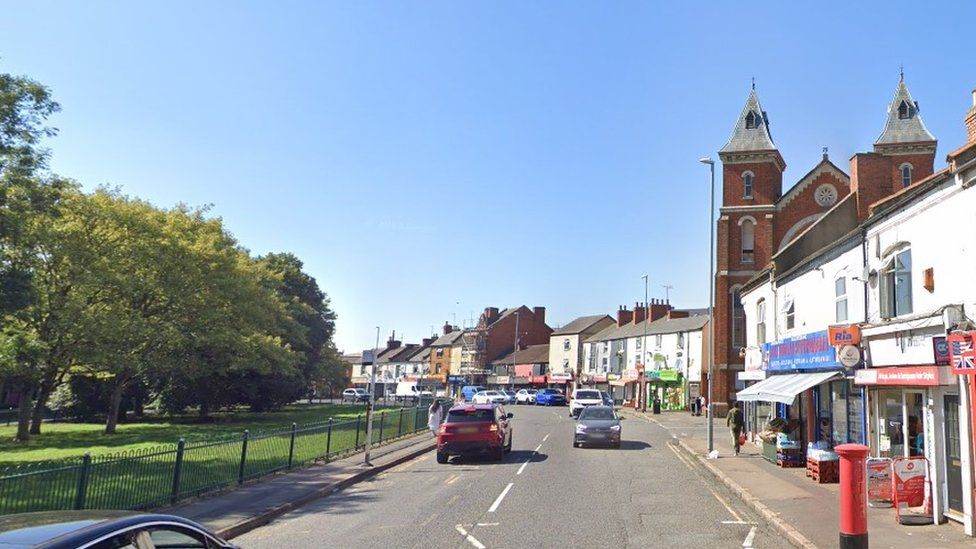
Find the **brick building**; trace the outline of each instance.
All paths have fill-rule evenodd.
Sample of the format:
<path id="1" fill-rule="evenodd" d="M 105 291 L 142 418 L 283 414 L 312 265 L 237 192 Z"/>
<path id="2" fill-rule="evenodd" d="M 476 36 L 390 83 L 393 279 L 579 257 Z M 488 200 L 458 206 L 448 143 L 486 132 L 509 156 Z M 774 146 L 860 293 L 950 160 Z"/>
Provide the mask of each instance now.
<path id="1" fill-rule="evenodd" d="M 769 128 L 769 118 L 753 88 L 727 144 L 718 152 L 722 163 L 722 201 L 717 227 L 717 270 L 715 282 L 715 340 L 714 344 L 716 375 L 713 397 L 717 414 L 724 414 L 727 402 L 734 397 L 737 372 L 744 369 L 745 317 L 739 293 L 744 283 L 768 265 L 776 254 L 852 191 L 851 177 L 830 161 L 825 150 L 822 160 L 802 177 L 784 194 L 782 181 L 786 163 L 773 142 Z M 925 129 L 918 107 L 901 78 L 888 109 L 886 123 L 871 152 L 857 155 L 851 164 L 860 188 L 855 198 L 859 218 L 866 218 L 868 205 L 932 174 L 937 140 Z"/>

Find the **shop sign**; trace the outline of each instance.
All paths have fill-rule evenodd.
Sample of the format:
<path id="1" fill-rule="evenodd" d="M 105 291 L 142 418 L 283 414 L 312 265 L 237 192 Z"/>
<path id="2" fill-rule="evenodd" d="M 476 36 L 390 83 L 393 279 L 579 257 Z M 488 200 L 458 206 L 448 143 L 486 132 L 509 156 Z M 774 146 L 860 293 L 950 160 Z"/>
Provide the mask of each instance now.
<path id="1" fill-rule="evenodd" d="M 612 381 L 620 379 L 620 375 L 618 374 L 608 374 L 606 378 L 610 381 Z"/>
<path id="2" fill-rule="evenodd" d="M 768 371 L 791 371 L 825 369 L 836 369 L 842 367 L 837 361 L 835 349 L 830 345 L 827 330 L 817 332 L 789 338 L 764 345 L 764 351 L 768 358 Z"/>
<path id="3" fill-rule="evenodd" d="M 834 346 L 853 345 L 860 343 L 861 337 L 860 328 L 856 325 L 844 325 L 842 326 L 832 326 L 828 328 L 828 336 L 830 345 Z"/>
<path id="4" fill-rule="evenodd" d="M 560 382 L 571 381 L 573 377 L 571 372 L 551 372 L 549 376 L 550 381 L 556 382 Z"/>
<path id="5" fill-rule="evenodd" d="M 963 374 L 968 375 L 976 373 L 976 341 L 976 332 L 953 332 L 948 337 L 948 344 L 950 348 L 952 372 L 956 374 Z"/>
<path id="6" fill-rule="evenodd" d="M 845 367 L 851 368 L 859 364 L 861 360 L 861 356 L 860 349 L 854 345 L 845 345 L 837 350 L 837 359 Z"/>
<path id="7" fill-rule="evenodd" d="M 362 351 L 361 359 L 361 365 L 372 365 L 375 360 L 375 352 L 371 349 Z"/>
<path id="8" fill-rule="evenodd" d="M 466 379 L 462 376 L 450 376 L 449 379 L 450 383 L 463 383 Z"/>
<path id="9" fill-rule="evenodd" d="M 510 376 L 506 375 L 502 376 L 496 376 L 495 383 L 500 384 L 509 384 L 510 382 Z"/>
<path id="10" fill-rule="evenodd" d="M 872 507 L 890 507 L 892 504 L 892 491 L 891 458 L 870 458 L 866 460 L 866 475 L 868 499 L 868 504 Z"/>
<path id="11" fill-rule="evenodd" d="M 676 370 L 659 370 L 653 372 L 656 378 L 666 382 L 677 382 L 679 379 L 679 372 Z"/>
<path id="12" fill-rule="evenodd" d="M 546 382 L 546 376 L 542 376 L 534 375 L 533 376 L 529 376 L 529 379 L 530 383 L 535 384 L 545 384 Z"/>
<path id="13" fill-rule="evenodd" d="M 932 348 L 933 344 L 932 339 L 944 333 L 941 327 L 931 327 L 922 329 L 894 332 L 867 339 L 868 346 L 870 350 L 871 366 L 931 365 L 933 363 Z"/>
<path id="14" fill-rule="evenodd" d="M 605 374 L 597 374 L 592 376 L 592 381 L 597 383 L 606 382 L 608 376 Z"/>
<path id="15" fill-rule="evenodd" d="M 942 336 L 932 337 L 934 359 L 934 363 L 939 366 L 947 366 L 951 364 L 951 354 L 949 345 L 946 337 Z"/>
<path id="16" fill-rule="evenodd" d="M 860 385 L 916 386 L 934 386 L 951 384 L 949 373 L 940 376 L 940 368 L 932 366 L 869 368 L 855 371 L 855 384 Z"/>
<path id="17" fill-rule="evenodd" d="M 922 506 L 924 499 L 924 493 L 927 463 L 927 459 L 920 457 L 897 457 L 892 460 L 894 499 L 896 505 L 900 507 L 906 505 L 910 507 Z"/>
<path id="18" fill-rule="evenodd" d="M 623 372 L 623 378 L 629 380 L 634 380 L 638 378 L 639 374 L 638 370 L 634 369 L 628 369 Z"/>
<path id="19" fill-rule="evenodd" d="M 511 379 L 511 383 L 517 385 L 528 384 L 529 382 L 529 377 L 527 376 L 516 376 L 512 378 Z"/>

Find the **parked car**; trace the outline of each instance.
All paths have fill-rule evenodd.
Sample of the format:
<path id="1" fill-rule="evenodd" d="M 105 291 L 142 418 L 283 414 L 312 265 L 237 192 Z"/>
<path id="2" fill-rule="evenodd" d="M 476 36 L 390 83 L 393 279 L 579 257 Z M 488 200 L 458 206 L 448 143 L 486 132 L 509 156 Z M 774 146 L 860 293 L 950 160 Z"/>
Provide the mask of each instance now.
<path id="1" fill-rule="evenodd" d="M 7 515 L 0 518 L 0 547 L 42 547 L 50 549 L 154 547 L 219 548 L 237 547 L 220 538 L 200 524 L 178 516 L 158 514 L 144 514 L 116 511 L 56 511 Z"/>
<path id="2" fill-rule="evenodd" d="M 488 390 L 483 386 L 463 386 L 461 390 L 461 394 L 464 401 L 469 402 L 477 392 Z"/>
<path id="3" fill-rule="evenodd" d="M 476 404 L 505 404 L 507 398 L 505 394 L 498 391 L 488 390 L 480 391 L 472 397 L 471 401 Z"/>
<path id="4" fill-rule="evenodd" d="M 512 447 L 512 428 L 509 421 L 514 415 L 505 412 L 501 406 L 492 404 L 454 405 L 448 412 L 438 432 L 436 458 L 438 463 L 447 463 L 451 455 L 463 455 L 486 454 L 496 461 L 503 459 L 505 453 L 510 452 Z"/>
<path id="5" fill-rule="evenodd" d="M 600 406 L 604 405 L 604 398 L 598 390 L 590 389 L 578 389 L 573 392 L 570 402 L 570 415 L 576 418 L 584 408 L 591 406 Z"/>
<path id="6" fill-rule="evenodd" d="M 369 396 L 366 389 L 358 388 L 348 388 L 343 391 L 342 396 L 343 401 L 356 402 L 365 402 L 369 400 Z"/>
<path id="7" fill-rule="evenodd" d="M 505 395 L 506 399 L 505 404 L 515 404 L 516 398 L 516 393 L 511 390 L 499 390 L 499 392 Z"/>
<path id="8" fill-rule="evenodd" d="M 536 404 L 536 397 L 537 389 L 520 389 L 516 394 L 516 404 Z"/>
<path id="9" fill-rule="evenodd" d="M 404 382 L 398 382 L 395 392 L 394 397 L 396 401 L 416 401 L 422 398 L 429 401 L 433 394 L 428 390 L 421 390 L 419 387 L 417 382 Z"/>
<path id="10" fill-rule="evenodd" d="M 536 404 L 544 406 L 562 406 L 566 405 L 566 400 L 561 390 L 548 388 L 539 390 L 536 394 Z"/>
<path id="11" fill-rule="evenodd" d="M 603 391 L 601 390 L 600 392 L 604 402 L 606 406 L 614 407 L 614 401 L 612 397 L 607 391 Z"/>
<path id="12" fill-rule="evenodd" d="M 575 426 L 574 447 L 580 447 L 586 444 L 605 444 L 619 449 L 621 441 L 621 430 L 620 419 L 612 407 L 604 406 L 591 406 L 583 409 Z"/>

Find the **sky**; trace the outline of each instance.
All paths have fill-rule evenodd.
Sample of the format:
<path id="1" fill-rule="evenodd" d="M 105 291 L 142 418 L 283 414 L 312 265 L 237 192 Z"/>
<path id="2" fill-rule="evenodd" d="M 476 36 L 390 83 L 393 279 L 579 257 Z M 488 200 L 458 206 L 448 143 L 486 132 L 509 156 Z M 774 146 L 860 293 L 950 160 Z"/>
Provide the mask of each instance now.
<path id="1" fill-rule="evenodd" d="M 817 164 L 826 145 L 834 162 L 845 170 L 853 153 L 868 150 L 880 133 L 901 67 L 927 127 L 940 140 L 937 165 L 966 139 L 962 121 L 976 83 L 976 65 L 968 44 L 976 4 L 899 2 L 516 2 L 512 1 L 344 2 L 18 2 L 0 1 L 0 72 L 28 75 L 48 86 L 64 109 L 51 121 L 61 132 L 49 142 L 53 170 L 91 188 L 107 184 L 166 208 L 179 203 L 208 205 L 252 254 L 294 252 L 328 295 L 337 314 L 338 348 L 352 352 L 372 346 L 377 333 L 415 343 L 446 322 L 467 323 L 486 307 L 545 306 L 551 327 L 643 300 L 645 272 L 651 298 L 669 297 L 676 307 L 708 306 L 708 170 L 697 159 L 712 156 L 726 143 L 754 80 L 775 142 L 787 162 L 784 191 Z"/>

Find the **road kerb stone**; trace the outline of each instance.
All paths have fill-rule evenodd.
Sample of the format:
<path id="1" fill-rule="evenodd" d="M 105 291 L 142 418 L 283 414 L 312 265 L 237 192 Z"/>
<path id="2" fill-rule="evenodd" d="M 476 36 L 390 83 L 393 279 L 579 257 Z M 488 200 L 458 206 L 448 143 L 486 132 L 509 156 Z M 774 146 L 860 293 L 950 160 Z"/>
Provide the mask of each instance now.
<path id="1" fill-rule="evenodd" d="M 679 447 L 687 454 L 695 459 L 742 500 L 751 507 L 783 535 L 795 546 L 804 549 L 816 549 L 817 546 L 748 491 L 708 461 L 706 457 L 700 455 L 680 438 L 676 438 Z M 633 417 L 636 417 L 663 427 L 662 423 L 654 418 L 631 412 L 624 412 Z"/>
<path id="2" fill-rule="evenodd" d="M 387 463 L 365 469 L 335 483 L 317 490 L 311 493 L 248 518 L 230 526 L 216 531 L 217 535 L 228 540 L 237 537 L 269 523 L 276 518 L 310 503 L 373 477 L 383 472 L 420 456 L 436 448 L 436 444 L 433 440 L 430 444 L 425 444 L 420 448 L 398 457 Z"/>

